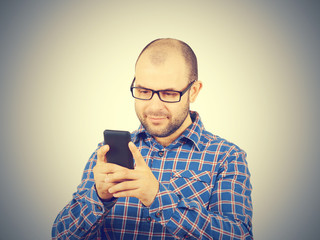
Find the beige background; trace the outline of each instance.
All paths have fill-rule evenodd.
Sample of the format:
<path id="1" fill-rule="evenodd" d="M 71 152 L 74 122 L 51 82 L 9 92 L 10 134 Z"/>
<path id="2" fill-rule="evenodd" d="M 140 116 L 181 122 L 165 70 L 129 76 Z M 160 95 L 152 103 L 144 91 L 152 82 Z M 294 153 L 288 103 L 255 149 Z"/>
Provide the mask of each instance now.
<path id="1" fill-rule="evenodd" d="M 319 126 L 319 39 L 319 5 L 312 1 L 177 1 L 6 1 L 0 1 L 0 53 L 1 161 L 0 172 L 1 210 L 0 225 L 1 239 L 49 239 L 52 223 L 57 214 L 70 199 L 80 180 L 85 163 L 102 138 L 102 133 L 105 128 L 135 130 L 138 126 L 129 89 L 134 72 L 134 63 L 140 51 L 148 42 L 160 37 L 172 37 L 186 41 L 195 51 L 199 64 L 199 77 L 204 83 L 203 91 L 192 108 L 200 113 L 206 129 L 237 144 L 248 153 L 248 163 L 252 175 L 254 210 L 254 232 L 256 239 L 317 239 L 319 219 Z"/>

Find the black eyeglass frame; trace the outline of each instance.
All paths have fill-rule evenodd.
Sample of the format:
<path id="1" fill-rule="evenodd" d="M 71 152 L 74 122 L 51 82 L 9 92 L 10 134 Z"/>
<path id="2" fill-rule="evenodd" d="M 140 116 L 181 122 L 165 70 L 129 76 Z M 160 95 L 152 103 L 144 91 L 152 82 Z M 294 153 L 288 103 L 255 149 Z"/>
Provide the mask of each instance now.
<path id="1" fill-rule="evenodd" d="M 193 81 L 189 83 L 185 89 L 181 91 L 171 90 L 153 90 L 148 88 L 140 87 L 134 87 L 133 85 L 135 81 L 135 78 L 134 78 L 130 87 L 130 90 L 132 94 L 132 97 L 136 99 L 143 100 L 151 100 L 153 97 L 155 93 L 156 93 L 161 101 L 168 103 L 175 103 L 180 102 L 182 97 L 191 87 L 195 81 L 197 81 L 198 80 L 193 80 Z M 160 95 L 160 92 L 165 92 L 168 91 L 178 93 L 180 94 L 179 99 L 180 100 L 174 101 L 167 101 L 162 99 Z M 141 89 L 150 90 L 152 93 L 149 99 L 145 99 L 136 97 L 134 96 L 133 91 L 134 88 Z"/>

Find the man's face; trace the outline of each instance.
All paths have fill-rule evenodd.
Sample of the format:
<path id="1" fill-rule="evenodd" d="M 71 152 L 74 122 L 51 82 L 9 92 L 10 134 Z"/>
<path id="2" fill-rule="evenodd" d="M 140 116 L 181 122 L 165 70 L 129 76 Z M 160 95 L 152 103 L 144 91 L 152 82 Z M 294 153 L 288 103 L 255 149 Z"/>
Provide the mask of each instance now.
<path id="1" fill-rule="evenodd" d="M 182 97 L 180 102 L 176 103 L 167 103 L 160 100 L 156 93 L 151 100 L 141 100 L 135 99 L 135 107 L 136 113 L 141 123 L 152 136 L 157 137 L 168 137 L 179 129 L 184 122 L 189 113 L 189 102 L 188 91 Z M 172 90 L 181 91 L 187 87 L 188 83 L 188 70 L 183 59 L 180 55 L 176 54 L 174 55 L 170 55 L 163 63 L 157 64 L 153 63 L 148 56 L 142 55 L 139 60 L 136 66 L 136 77 L 135 86 L 148 88 L 154 90 Z"/>

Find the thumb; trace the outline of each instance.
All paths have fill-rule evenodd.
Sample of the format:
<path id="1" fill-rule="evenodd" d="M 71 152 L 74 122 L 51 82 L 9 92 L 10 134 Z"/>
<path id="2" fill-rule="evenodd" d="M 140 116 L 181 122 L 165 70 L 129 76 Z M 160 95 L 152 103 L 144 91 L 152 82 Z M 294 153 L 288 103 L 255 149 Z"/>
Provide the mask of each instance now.
<path id="1" fill-rule="evenodd" d="M 104 163 L 102 162 L 106 162 L 106 154 L 109 150 L 110 149 L 109 145 L 104 145 L 98 149 L 97 152 L 97 162 Z"/>
<path id="2" fill-rule="evenodd" d="M 136 165 L 136 167 L 141 167 L 146 166 L 146 165 L 145 161 L 137 147 L 131 142 L 130 141 L 128 145 L 131 152 L 135 161 Z"/>

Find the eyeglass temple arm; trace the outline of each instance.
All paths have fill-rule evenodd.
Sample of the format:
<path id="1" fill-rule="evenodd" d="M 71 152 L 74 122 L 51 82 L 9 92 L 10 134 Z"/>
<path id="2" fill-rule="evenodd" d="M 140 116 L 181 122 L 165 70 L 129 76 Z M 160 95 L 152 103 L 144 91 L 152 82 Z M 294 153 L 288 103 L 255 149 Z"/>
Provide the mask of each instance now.
<path id="1" fill-rule="evenodd" d="M 131 84 L 130 89 L 130 91 L 133 87 L 135 80 L 135 76 Z"/>

